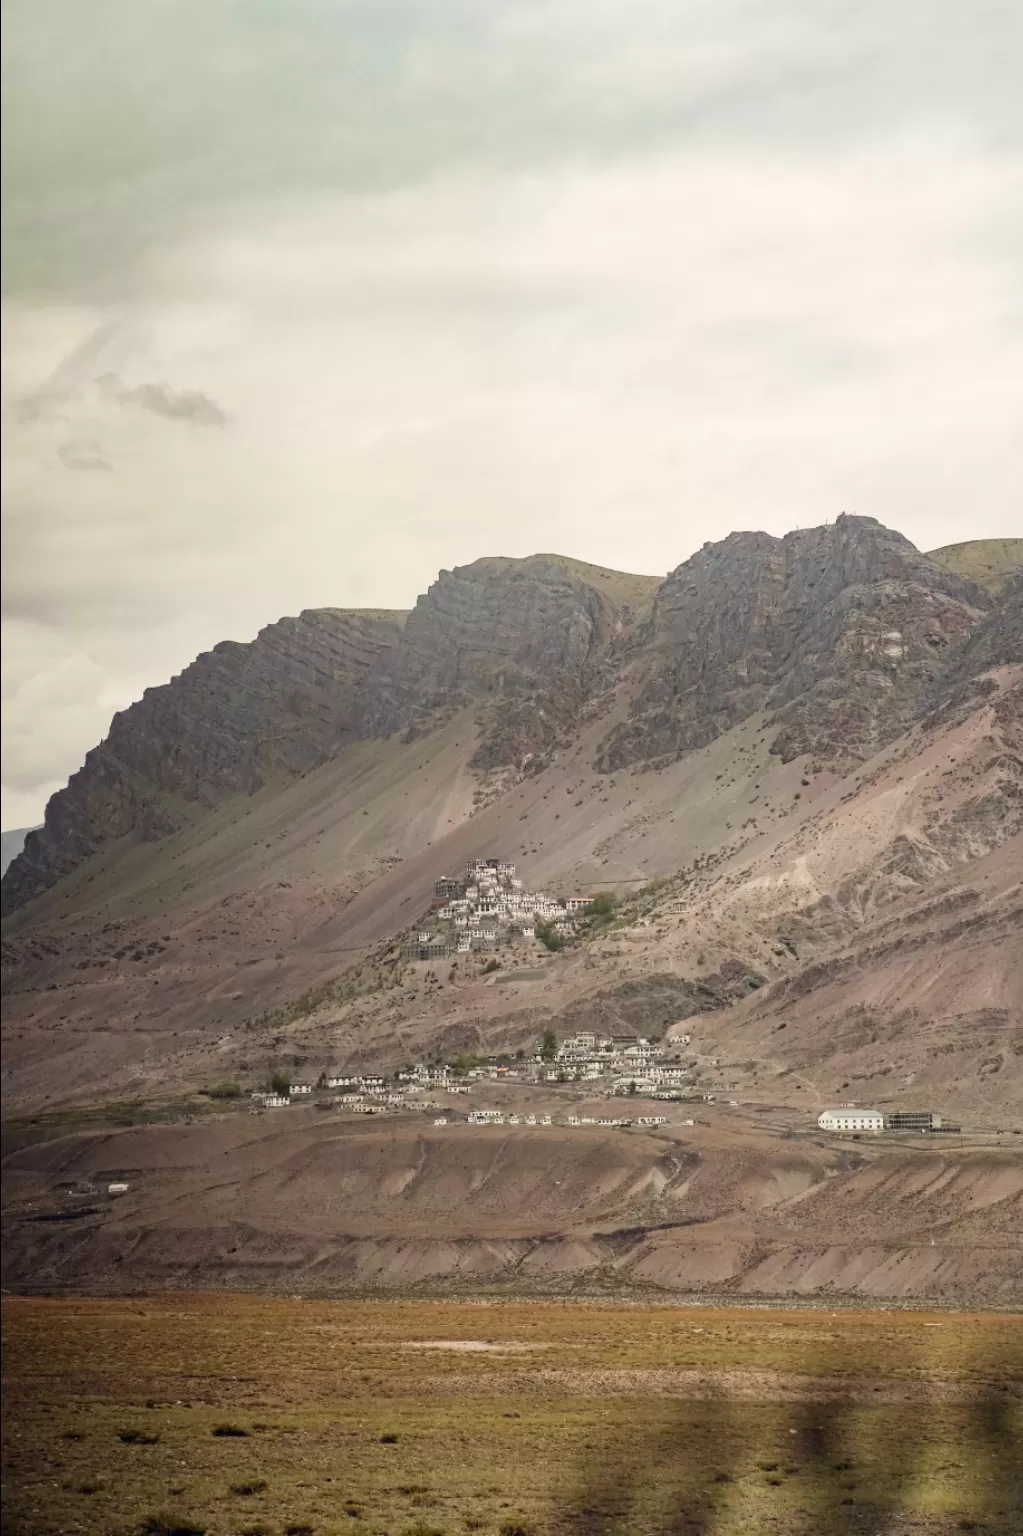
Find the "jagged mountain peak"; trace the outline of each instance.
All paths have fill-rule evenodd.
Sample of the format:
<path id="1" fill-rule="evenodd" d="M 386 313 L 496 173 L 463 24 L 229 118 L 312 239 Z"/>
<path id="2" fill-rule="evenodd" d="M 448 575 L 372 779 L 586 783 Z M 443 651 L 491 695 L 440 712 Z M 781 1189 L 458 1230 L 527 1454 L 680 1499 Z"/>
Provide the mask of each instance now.
<path id="1" fill-rule="evenodd" d="M 793 531 L 780 538 L 761 532 L 739 532 L 704 547 L 670 574 L 658 592 L 651 621 L 646 672 L 627 721 L 612 730 L 600 753 L 601 766 L 612 769 L 639 761 L 669 758 L 701 746 L 760 709 L 777 728 L 776 748 L 787 759 L 805 752 L 831 758 L 867 755 L 907 725 L 941 665 L 943 655 L 966 639 L 991 601 L 987 592 L 922 555 L 908 539 L 871 518 L 844 514 L 833 523 Z"/>

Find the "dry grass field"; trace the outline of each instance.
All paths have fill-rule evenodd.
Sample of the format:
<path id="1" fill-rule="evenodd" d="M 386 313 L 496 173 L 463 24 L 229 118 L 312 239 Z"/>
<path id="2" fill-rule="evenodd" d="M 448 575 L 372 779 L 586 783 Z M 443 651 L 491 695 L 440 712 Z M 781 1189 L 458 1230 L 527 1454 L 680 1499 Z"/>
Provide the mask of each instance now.
<path id="1" fill-rule="evenodd" d="M 477 1531 L 483 1536 L 731 1536 L 991 1532 L 1023 1531 L 1023 1318 L 1004 1314 L 698 1308 L 530 1303 L 326 1301 L 178 1295 L 65 1300 L 4 1299 L 4 1531 L 7 1536 L 208 1532 L 210 1536 L 454 1536 Z"/>

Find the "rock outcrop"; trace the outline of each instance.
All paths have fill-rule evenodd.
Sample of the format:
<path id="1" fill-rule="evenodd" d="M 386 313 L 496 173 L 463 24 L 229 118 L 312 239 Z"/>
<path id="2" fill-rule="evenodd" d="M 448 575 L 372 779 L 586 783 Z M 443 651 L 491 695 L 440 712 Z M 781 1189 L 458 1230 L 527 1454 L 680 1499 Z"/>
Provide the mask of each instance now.
<path id="1" fill-rule="evenodd" d="M 630 632 L 636 612 L 556 557 L 538 556 L 523 560 L 484 559 L 453 571 L 444 571 L 412 610 L 399 644 L 379 659 L 366 692 L 361 717 L 365 735 L 416 734 L 431 727 L 439 713 L 500 699 L 500 709 L 483 714 L 483 738 L 474 762 L 483 769 L 538 760 L 578 722 L 589 701 L 609 684 L 624 635 Z M 605 578 L 617 574 L 581 567 Z"/>
<path id="2" fill-rule="evenodd" d="M 621 574 L 553 555 L 479 561 L 441 574 L 409 615 L 319 609 L 269 626 L 250 644 L 223 643 L 114 719 L 108 736 L 48 806 L 44 827 L 31 835 L 3 880 L 2 910 L 9 913 L 119 839 L 152 840 L 167 836 L 233 794 L 251 794 L 277 775 L 283 780 L 330 760 L 354 740 L 399 735 L 409 742 L 461 709 L 473 709 L 479 736 L 471 764 L 477 771 L 538 769 L 615 701 L 630 712 L 604 739 L 595 765 L 602 770 L 671 760 L 710 741 L 759 710 L 784 761 L 806 753 L 824 761 L 868 756 L 953 691 L 965 699 L 978 672 L 1023 655 L 1023 575 L 994 597 L 871 519 L 842 516 L 832 525 L 787 534 L 737 533 L 704 548 L 664 580 Z"/>
<path id="3" fill-rule="evenodd" d="M 929 726 L 969 712 L 983 699 L 997 691 L 998 685 L 988 674 L 1001 667 L 1023 663 L 1023 571 L 1007 582 L 990 611 L 949 657 L 947 663 L 928 690 L 926 721 Z M 1019 689 L 1009 689 L 1009 697 L 1015 697 Z M 1007 708 L 1007 700 L 1003 699 L 1000 708 Z"/>
<path id="4" fill-rule="evenodd" d="M 380 655 L 397 644 L 404 615 L 327 610 L 308 611 L 266 627 L 252 643 L 221 642 L 166 685 L 148 689 L 140 701 L 114 716 L 108 737 L 87 755 L 85 764 L 48 804 L 43 828 L 31 833 L 2 881 L 3 912 L 11 912 L 79 866 L 88 856 L 129 834 L 152 841 L 182 828 L 200 811 L 235 793 L 253 793 L 274 776 L 293 776 L 326 761 L 357 735 L 355 720 L 360 687 Z"/>
<path id="5" fill-rule="evenodd" d="M 895 736 L 916 715 L 948 652 L 966 639 L 981 620 L 991 598 L 979 588 L 935 564 L 901 536 L 869 518 L 842 516 L 833 525 L 794 532 L 779 540 L 765 533 L 737 533 L 704 548 L 669 576 L 658 594 L 645 642 L 646 678 L 627 721 L 610 734 L 601 751 L 600 766 L 611 770 L 637 761 L 668 759 L 701 746 L 758 710 L 765 710 L 775 734 L 774 749 L 786 760 L 805 752 L 829 759 L 866 756 Z"/>

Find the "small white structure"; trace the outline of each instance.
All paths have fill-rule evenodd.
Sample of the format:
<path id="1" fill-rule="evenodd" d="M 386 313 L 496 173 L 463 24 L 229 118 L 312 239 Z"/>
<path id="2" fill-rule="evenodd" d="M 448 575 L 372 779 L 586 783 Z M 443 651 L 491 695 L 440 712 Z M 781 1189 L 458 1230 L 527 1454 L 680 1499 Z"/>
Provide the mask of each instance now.
<path id="1" fill-rule="evenodd" d="M 817 1123 L 821 1130 L 841 1133 L 856 1132 L 881 1133 L 884 1129 L 884 1116 L 880 1111 L 860 1108 L 841 1108 L 823 1111 L 819 1116 Z"/>
<path id="2" fill-rule="evenodd" d="M 113 1182 L 108 1185 L 107 1190 L 108 1194 L 115 1195 L 126 1193 L 130 1185 L 126 1182 Z"/>
<path id="3" fill-rule="evenodd" d="M 437 1127 L 446 1127 L 448 1123 L 448 1119 L 442 1116 L 434 1119 L 433 1125 Z"/>
<path id="4" fill-rule="evenodd" d="M 306 1095 L 312 1092 L 311 1084 L 292 1084 L 289 1088 L 289 1095 L 292 1096 Z"/>

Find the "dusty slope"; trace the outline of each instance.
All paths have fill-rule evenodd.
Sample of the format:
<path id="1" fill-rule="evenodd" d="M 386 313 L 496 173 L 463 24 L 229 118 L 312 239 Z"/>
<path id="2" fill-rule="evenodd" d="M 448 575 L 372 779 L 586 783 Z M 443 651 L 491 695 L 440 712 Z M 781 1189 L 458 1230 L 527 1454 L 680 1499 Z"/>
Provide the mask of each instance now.
<path id="1" fill-rule="evenodd" d="M 962 1035 L 971 1078 L 985 1084 L 968 1102 L 1007 1111 L 1019 1108 L 1020 977 L 1012 935 L 1020 862 L 1020 684 L 1010 670 L 996 680 L 997 692 L 964 719 L 917 732 L 846 780 L 771 756 L 757 718 L 661 772 L 599 777 L 585 767 L 600 721 L 569 755 L 473 814 L 472 736 L 461 719 L 409 748 L 367 743 L 364 771 L 337 786 L 337 765 L 326 765 L 281 794 L 214 812 L 210 839 L 172 838 L 129 886 L 121 862 L 105 902 L 74 911 L 104 880 L 48 896 L 53 918 L 11 933 L 4 1090 L 9 1111 L 99 1092 L 118 1097 L 149 1090 L 194 1088 L 213 1075 L 250 1072 L 270 1054 L 298 1053 L 312 1069 L 360 1059 L 392 1067 L 436 1043 L 527 1045 L 547 1020 L 626 976 L 668 972 L 697 980 L 737 961 L 802 998 L 809 1034 L 777 1035 L 771 1054 L 782 1066 L 847 1059 L 831 1016 L 871 1002 L 873 1024 L 861 1030 L 875 1088 L 898 1085 L 920 1062 L 913 1029 L 889 1030 L 889 1020 L 904 1013 L 914 982 L 887 995 L 881 974 L 950 953 L 950 920 L 983 958 L 973 965 L 940 964 L 934 974 L 949 976 L 944 1019 L 990 1018 L 1003 1043 L 996 1072 L 986 1040 Z M 428 987 L 416 966 L 388 972 L 385 989 L 347 1003 L 300 1008 L 270 1030 L 242 1027 L 351 967 L 418 916 L 438 875 L 496 846 L 517 858 L 530 885 L 613 886 L 625 900 L 656 876 L 669 876 L 610 937 L 545 961 L 542 978 L 499 986 L 464 963 L 452 984 Z M 950 1111 L 964 1092 L 959 1051 L 931 1059 L 929 1082 Z M 1000 849 L 997 898 L 955 892 L 974 862 Z M 775 986 L 743 1008 L 757 1017 L 780 1006 Z M 256 883 L 270 843 L 277 880 Z M 954 916 L 927 916 L 931 888 Z M 202 898 L 188 905 L 195 865 L 203 871 Z M 877 975 L 874 989 L 858 975 L 868 958 Z M 827 984 L 832 1002 L 823 1014 L 813 999 Z M 54 1078 L 54 1055 L 63 1057 L 65 1076 Z M 961 902 L 975 902 L 974 917 L 962 918 Z M 927 1009 L 940 1006 L 937 981 Z"/>
<path id="2" fill-rule="evenodd" d="M 104 1288 L 144 1285 L 314 1288 L 441 1286 L 618 1289 L 638 1286 L 747 1294 L 828 1293 L 1000 1303 L 1021 1300 L 1023 1166 L 1004 1152 L 833 1147 L 710 1122 L 669 1134 L 455 1127 L 425 1130 L 405 1119 L 380 1130 L 298 1109 L 285 1117 L 234 1117 L 202 1127 L 160 1127 L 69 1137 L 8 1152 L 3 1166 L 7 1193 L 5 1284 Z M 116 1201 L 101 1193 L 112 1177 L 130 1180 L 130 1193 Z M 97 1192 L 78 1201 L 64 1192 L 72 1184 Z"/>

